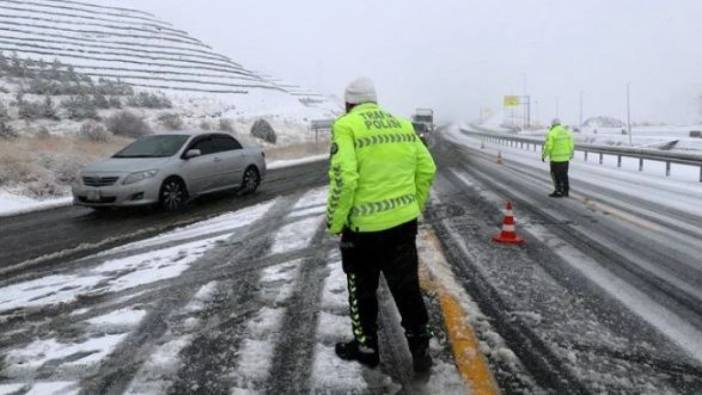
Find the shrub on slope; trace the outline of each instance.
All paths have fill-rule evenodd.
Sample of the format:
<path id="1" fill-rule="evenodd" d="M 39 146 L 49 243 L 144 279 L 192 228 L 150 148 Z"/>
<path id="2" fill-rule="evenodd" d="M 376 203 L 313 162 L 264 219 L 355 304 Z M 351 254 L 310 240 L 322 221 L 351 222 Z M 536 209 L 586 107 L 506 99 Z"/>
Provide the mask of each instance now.
<path id="1" fill-rule="evenodd" d="M 137 138 L 150 134 L 152 131 L 149 125 L 144 120 L 144 119 L 129 111 L 121 111 L 110 116 L 107 120 L 107 127 L 114 135 L 126 137 Z"/>
<path id="2" fill-rule="evenodd" d="M 225 132 L 234 133 L 235 131 L 232 121 L 229 119 L 222 118 L 219 121 L 218 129 Z"/>
<path id="3" fill-rule="evenodd" d="M 161 125 L 165 128 L 172 131 L 182 130 L 184 126 L 184 122 L 178 114 L 174 113 L 164 113 L 159 115 L 158 119 Z"/>
<path id="4" fill-rule="evenodd" d="M 95 142 L 82 139 L 78 136 L 61 137 L 57 136 L 49 136 L 45 138 L 29 137 L 31 133 L 22 132 L 20 137 L 12 140 L 7 140 L 0 143 L 0 188 L 5 188 L 15 193 L 32 197 L 65 196 L 70 193 L 70 183 L 75 182 L 80 169 L 87 164 L 96 160 L 105 158 L 127 145 L 132 140 L 116 137 L 111 139 L 107 142 Z"/>
<path id="5" fill-rule="evenodd" d="M 63 101 L 61 105 L 66 111 L 68 118 L 74 120 L 98 119 L 97 108 L 94 101 L 88 95 L 76 95 L 78 96 L 73 96 L 68 99 Z"/>
<path id="6" fill-rule="evenodd" d="M 90 141 L 95 142 L 106 142 L 110 140 L 111 134 L 103 125 L 94 121 L 86 121 L 81 127 L 79 134 L 80 138 Z"/>
<path id="7" fill-rule="evenodd" d="M 127 99 L 127 105 L 131 107 L 141 108 L 156 109 L 168 109 L 172 108 L 172 102 L 165 96 L 147 92 L 140 92 L 139 94 L 132 96 Z"/>
<path id="8" fill-rule="evenodd" d="M 3 102 L 1 100 L 0 103 L 0 121 L 9 119 L 9 114 L 7 108 Z"/>
<path id="9" fill-rule="evenodd" d="M 0 120 L 0 139 L 8 140 L 9 139 L 13 139 L 18 137 L 18 133 L 8 124 L 3 120 Z"/>
<path id="10" fill-rule="evenodd" d="M 15 103 L 18 108 L 18 115 L 20 119 L 28 120 L 45 119 L 49 119 L 58 120 L 59 118 L 53 101 L 50 96 L 46 96 L 44 100 L 40 101 L 25 100 L 23 91 L 17 94 L 17 99 Z"/>

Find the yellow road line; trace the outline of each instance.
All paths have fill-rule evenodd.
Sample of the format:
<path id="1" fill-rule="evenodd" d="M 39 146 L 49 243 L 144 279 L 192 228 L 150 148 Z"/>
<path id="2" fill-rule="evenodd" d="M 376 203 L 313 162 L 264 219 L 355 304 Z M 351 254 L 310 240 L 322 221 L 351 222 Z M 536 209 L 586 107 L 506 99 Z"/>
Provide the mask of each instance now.
<path id="1" fill-rule="evenodd" d="M 437 259 L 442 261 L 448 267 L 440 244 L 433 231 L 423 228 L 420 232 L 420 247 L 426 247 L 420 249 L 420 281 L 423 289 L 437 295 L 441 307 L 445 325 L 447 330 L 457 368 L 467 385 L 466 392 L 478 395 L 490 395 L 501 394 L 485 357 L 480 351 L 479 342 L 472 327 L 468 323 L 468 315 L 462 308 L 456 297 L 447 290 L 432 273 L 429 265 L 436 264 Z"/>

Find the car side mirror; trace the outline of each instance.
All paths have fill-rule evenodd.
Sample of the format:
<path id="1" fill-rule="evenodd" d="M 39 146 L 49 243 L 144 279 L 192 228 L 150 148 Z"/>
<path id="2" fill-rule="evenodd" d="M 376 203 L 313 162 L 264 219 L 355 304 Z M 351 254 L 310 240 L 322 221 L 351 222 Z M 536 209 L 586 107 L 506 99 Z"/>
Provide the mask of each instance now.
<path id="1" fill-rule="evenodd" d="M 184 159 L 188 160 L 193 158 L 201 156 L 202 154 L 201 150 L 197 149 L 191 149 L 187 151 L 184 156 Z"/>

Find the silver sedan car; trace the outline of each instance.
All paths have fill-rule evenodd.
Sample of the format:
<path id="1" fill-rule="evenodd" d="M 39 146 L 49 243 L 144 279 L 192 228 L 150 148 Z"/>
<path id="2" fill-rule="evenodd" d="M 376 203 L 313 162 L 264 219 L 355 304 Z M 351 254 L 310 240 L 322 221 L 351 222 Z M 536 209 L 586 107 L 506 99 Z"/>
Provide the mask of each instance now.
<path id="1" fill-rule="evenodd" d="M 232 136 L 224 133 L 199 132 L 153 135 L 140 138 L 110 158 L 88 165 L 81 171 L 78 183 L 73 186 L 74 204 L 94 208 L 139 206 L 157 204 L 168 210 L 178 210 L 190 199 L 201 195 L 225 190 L 236 189 L 244 193 L 252 193 L 257 189 L 266 171 L 265 155 L 260 147 L 244 147 Z"/>

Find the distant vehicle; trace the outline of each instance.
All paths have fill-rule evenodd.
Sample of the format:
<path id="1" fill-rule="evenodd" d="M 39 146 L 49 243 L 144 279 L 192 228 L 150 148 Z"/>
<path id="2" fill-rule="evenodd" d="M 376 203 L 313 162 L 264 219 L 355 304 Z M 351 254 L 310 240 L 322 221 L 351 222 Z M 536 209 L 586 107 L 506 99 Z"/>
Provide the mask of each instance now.
<path id="1" fill-rule="evenodd" d="M 434 112 L 432 109 L 424 108 L 418 108 L 411 120 L 415 123 L 421 123 L 425 125 L 428 133 L 434 132 Z"/>
<path id="2" fill-rule="evenodd" d="M 158 204 L 167 210 L 176 210 L 184 206 L 191 198 L 210 193 L 233 189 L 246 193 L 255 192 L 266 172 L 265 153 L 258 147 L 244 147 L 229 134 L 197 132 L 154 135 L 140 138 L 110 158 L 86 166 L 80 173 L 79 181 L 73 187 L 74 204 L 98 209 L 110 207 L 125 207 Z"/>
<path id="3" fill-rule="evenodd" d="M 426 125 L 426 124 L 419 122 L 412 122 L 413 125 L 416 133 L 425 144 L 425 146 L 427 142 L 426 140 L 428 136 L 428 129 Z"/>

